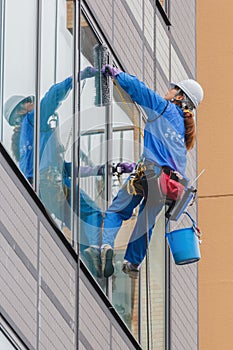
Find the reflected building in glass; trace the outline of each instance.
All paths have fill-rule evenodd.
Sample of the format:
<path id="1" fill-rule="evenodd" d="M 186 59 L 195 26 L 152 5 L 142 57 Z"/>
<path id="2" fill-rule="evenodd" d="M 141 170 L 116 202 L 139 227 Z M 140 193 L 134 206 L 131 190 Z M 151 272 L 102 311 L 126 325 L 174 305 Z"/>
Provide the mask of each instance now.
<path id="1" fill-rule="evenodd" d="M 175 4 L 171 1 L 117 1 L 31 0 L 1 0 L 0 56 L 1 160 L 1 221 L 1 312 L 0 343 L 4 350 L 13 349 L 144 349 L 157 350 L 198 349 L 197 301 L 197 265 L 178 267 L 174 264 L 165 240 L 165 209 L 160 213 L 156 223 L 147 256 L 142 265 L 138 280 L 132 279 L 121 271 L 125 251 L 138 214 L 138 207 L 134 211 L 132 217 L 123 223 L 115 243 L 115 272 L 109 279 L 103 278 L 97 255 L 93 264 L 86 253 L 89 247 L 98 248 L 101 244 L 103 223 L 105 212 L 130 174 L 117 174 L 116 167 L 120 162 L 137 163 L 142 153 L 146 112 L 133 101 L 115 80 L 105 79 L 101 73 L 91 69 L 108 63 L 136 76 L 161 95 L 165 95 L 170 82 L 195 77 L 196 68 L 195 25 L 195 0 L 185 4 Z M 187 175 L 191 180 L 196 177 L 196 149 L 189 154 Z M 189 41 L 188 49 L 180 40 L 181 33 Z M 194 204 L 191 211 L 194 217 L 197 209 Z M 192 14 L 192 20 L 181 23 Z M 179 226 L 188 224 L 182 221 Z"/>

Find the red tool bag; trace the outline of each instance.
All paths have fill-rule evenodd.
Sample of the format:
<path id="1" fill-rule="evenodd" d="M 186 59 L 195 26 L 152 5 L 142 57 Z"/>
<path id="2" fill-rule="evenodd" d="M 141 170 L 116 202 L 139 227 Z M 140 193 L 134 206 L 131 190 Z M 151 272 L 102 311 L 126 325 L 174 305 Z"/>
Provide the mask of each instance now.
<path id="1" fill-rule="evenodd" d="M 174 171 L 170 169 L 168 170 L 167 168 L 162 170 L 161 174 L 158 180 L 160 189 L 162 194 L 168 198 L 172 200 L 177 200 L 181 198 L 184 192 L 185 188 L 186 180 L 183 178 L 181 178 L 181 175 Z"/>

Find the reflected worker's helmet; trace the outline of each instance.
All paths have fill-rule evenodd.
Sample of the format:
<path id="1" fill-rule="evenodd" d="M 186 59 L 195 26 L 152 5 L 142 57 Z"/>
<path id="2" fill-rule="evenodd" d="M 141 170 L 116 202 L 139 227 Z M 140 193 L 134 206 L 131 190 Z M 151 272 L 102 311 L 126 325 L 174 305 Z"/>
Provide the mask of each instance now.
<path id="1" fill-rule="evenodd" d="M 171 88 L 177 87 L 181 89 L 189 100 L 191 101 L 195 108 L 202 102 L 204 96 L 204 92 L 200 84 L 194 80 L 192 79 L 185 79 L 187 80 L 183 80 L 177 83 L 171 83 Z"/>
<path id="2" fill-rule="evenodd" d="M 20 124 L 20 123 L 22 119 L 22 115 L 17 114 L 17 112 L 20 108 L 20 106 L 24 103 L 31 102 L 31 104 L 34 100 L 34 96 L 27 96 L 27 97 L 19 95 L 13 95 L 5 102 L 4 107 L 4 115 L 9 125 L 14 126 Z"/>

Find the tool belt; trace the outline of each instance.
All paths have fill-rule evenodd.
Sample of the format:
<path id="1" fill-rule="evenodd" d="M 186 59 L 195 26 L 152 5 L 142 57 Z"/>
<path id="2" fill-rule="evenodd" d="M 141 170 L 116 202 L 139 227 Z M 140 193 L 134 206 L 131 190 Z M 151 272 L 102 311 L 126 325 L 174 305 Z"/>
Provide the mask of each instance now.
<path id="1" fill-rule="evenodd" d="M 136 167 L 135 172 L 131 174 L 128 182 L 126 183 L 127 187 L 127 192 L 130 194 L 134 195 L 138 195 L 145 196 L 145 185 L 146 179 L 145 172 L 146 168 L 143 162 L 139 162 Z"/>
<path id="2" fill-rule="evenodd" d="M 146 160 L 138 163 L 135 172 L 131 175 L 129 180 L 127 183 L 127 190 L 129 194 L 146 196 L 147 182 L 153 180 L 158 181 L 158 185 L 160 190 L 161 196 L 172 200 L 176 200 L 180 199 L 187 185 L 187 181 L 182 177 L 182 175 L 166 166 L 162 167 L 155 163 Z M 161 170 L 157 173 L 155 173 L 155 167 L 157 167 Z"/>
<path id="3" fill-rule="evenodd" d="M 160 176 L 161 170 L 161 166 L 158 165 L 152 162 L 146 160 L 144 161 L 140 161 L 137 165 L 134 173 L 132 173 L 128 182 L 127 183 L 127 190 L 129 194 L 138 195 L 140 195 L 146 198 L 147 197 L 148 187 L 148 182 L 155 181 L 156 181 L 159 176 Z M 155 172 L 155 167 L 157 167 L 159 172 Z"/>

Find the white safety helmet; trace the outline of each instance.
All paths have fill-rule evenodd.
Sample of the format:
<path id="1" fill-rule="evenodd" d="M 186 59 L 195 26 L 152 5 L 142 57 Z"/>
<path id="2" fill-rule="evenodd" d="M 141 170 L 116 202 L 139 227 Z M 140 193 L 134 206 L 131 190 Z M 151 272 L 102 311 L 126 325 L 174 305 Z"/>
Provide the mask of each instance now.
<path id="1" fill-rule="evenodd" d="M 196 109 L 203 99 L 204 95 L 204 92 L 200 84 L 195 81 L 196 80 L 190 79 L 185 79 L 187 80 L 183 80 L 177 83 L 171 83 L 171 87 L 173 88 L 175 87 L 179 87 L 186 96 L 193 104 Z"/>
<path id="2" fill-rule="evenodd" d="M 4 107 L 4 115 L 8 123 L 12 126 L 19 124 L 22 118 L 15 112 L 17 112 L 17 108 L 23 103 L 30 102 L 28 101 L 33 102 L 34 100 L 34 96 L 27 96 L 27 97 L 19 95 L 13 95 L 5 102 Z"/>

